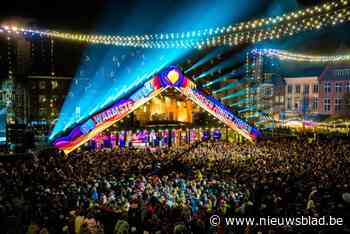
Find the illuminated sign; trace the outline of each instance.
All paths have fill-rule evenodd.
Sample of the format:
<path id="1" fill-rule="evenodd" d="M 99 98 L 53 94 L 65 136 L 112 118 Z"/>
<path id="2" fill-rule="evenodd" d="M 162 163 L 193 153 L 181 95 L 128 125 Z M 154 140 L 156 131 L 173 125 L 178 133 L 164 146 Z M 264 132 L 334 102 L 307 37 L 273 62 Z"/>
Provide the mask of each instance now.
<path id="1" fill-rule="evenodd" d="M 259 135 L 258 131 L 249 125 L 249 124 L 237 117 L 232 113 L 224 106 L 214 98 L 210 96 L 205 96 L 198 90 L 193 89 L 189 88 L 179 88 L 178 90 L 191 99 L 197 104 L 209 112 L 229 126 L 234 128 L 242 133 L 242 130 L 245 136 L 251 140 L 253 140 Z"/>
<path id="2" fill-rule="evenodd" d="M 96 125 L 100 125 L 100 124 L 118 116 L 132 109 L 134 102 L 130 100 L 123 100 L 123 102 L 122 103 L 118 103 L 110 108 L 106 110 L 101 113 L 97 114 L 94 116 L 92 118 L 96 124 Z"/>
<path id="3" fill-rule="evenodd" d="M 150 95 L 155 89 L 152 83 L 153 82 L 153 78 L 151 81 L 145 83 L 144 86 L 134 93 L 134 94 L 129 98 L 135 102 Z"/>

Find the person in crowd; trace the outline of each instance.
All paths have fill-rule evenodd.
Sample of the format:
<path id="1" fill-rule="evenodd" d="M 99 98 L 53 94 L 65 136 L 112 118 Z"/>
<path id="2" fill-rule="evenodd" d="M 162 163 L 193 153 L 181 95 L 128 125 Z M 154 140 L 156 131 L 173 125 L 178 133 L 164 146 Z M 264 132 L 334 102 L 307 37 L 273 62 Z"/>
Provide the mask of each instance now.
<path id="1" fill-rule="evenodd" d="M 291 233 L 345 233 L 349 232 L 350 202 L 350 143 L 347 139 L 317 140 L 311 142 L 303 138 L 280 137 L 273 139 L 262 139 L 255 144 L 245 143 L 229 143 L 221 141 L 202 142 L 198 144 L 157 150 L 157 151 L 125 149 L 90 151 L 81 151 L 66 157 L 45 153 L 31 158 L 0 162 L 0 211 L 5 220 L 1 221 L 5 233 L 12 233 L 13 227 L 6 227 L 7 224 L 16 224 L 23 232 L 36 234 L 43 233 L 67 233 L 71 234 L 92 233 L 120 234 L 129 233 Z M 330 216 L 343 218 L 345 224 L 341 226 L 327 226 L 307 227 L 282 225 L 278 226 L 226 226 L 222 224 L 218 227 L 210 226 L 209 218 L 214 214 L 224 217 L 289 217 L 310 216 L 315 217 Z"/>

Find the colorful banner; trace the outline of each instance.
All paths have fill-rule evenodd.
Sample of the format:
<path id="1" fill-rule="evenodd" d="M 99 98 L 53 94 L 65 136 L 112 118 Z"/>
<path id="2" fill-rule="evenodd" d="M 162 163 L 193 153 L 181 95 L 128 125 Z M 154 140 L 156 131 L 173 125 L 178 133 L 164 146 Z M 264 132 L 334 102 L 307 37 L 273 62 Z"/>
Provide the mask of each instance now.
<path id="1" fill-rule="evenodd" d="M 106 129 L 132 112 L 142 105 L 168 88 L 171 87 L 175 88 L 194 102 L 232 128 L 250 140 L 256 139 L 260 134 L 257 129 L 256 129 L 237 117 L 223 105 L 218 101 L 212 97 L 206 95 L 197 89 L 195 84 L 183 75 L 177 67 L 172 66 L 166 69 L 158 75 L 154 77 L 137 90 L 129 95 L 128 97 L 121 99 L 102 111 L 95 114 L 83 122 L 77 125 L 66 134 L 56 139 L 53 143 L 54 146 L 62 150 L 67 154 L 92 138 L 100 132 Z"/>
<path id="2" fill-rule="evenodd" d="M 251 141 L 256 139 L 261 134 L 258 130 L 236 116 L 222 104 L 211 96 L 207 96 L 202 92 L 196 89 L 185 87 L 187 88 L 176 88 L 195 103 L 200 106 L 207 111 L 230 127 L 232 128 Z"/>

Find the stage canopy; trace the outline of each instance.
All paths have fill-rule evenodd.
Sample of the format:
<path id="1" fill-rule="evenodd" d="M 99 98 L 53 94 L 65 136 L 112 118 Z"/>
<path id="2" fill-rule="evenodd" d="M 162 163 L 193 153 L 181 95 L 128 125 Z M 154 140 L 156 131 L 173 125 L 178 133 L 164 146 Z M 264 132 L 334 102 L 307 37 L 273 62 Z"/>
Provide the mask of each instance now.
<path id="1" fill-rule="evenodd" d="M 156 76 L 151 78 L 140 87 L 133 92 L 118 100 L 107 107 L 93 114 L 86 119 L 67 130 L 61 133 L 53 141 L 53 145 L 57 148 L 62 150 L 67 154 L 71 152 L 95 136 L 126 116 L 164 91 L 169 88 L 173 88 L 177 90 L 185 96 L 237 132 L 249 140 L 254 141 L 261 134 L 258 130 L 241 119 L 234 114 L 220 102 L 214 98 L 206 94 L 196 87 L 195 83 L 183 75 L 183 73 L 176 66 L 171 66 L 161 72 Z"/>

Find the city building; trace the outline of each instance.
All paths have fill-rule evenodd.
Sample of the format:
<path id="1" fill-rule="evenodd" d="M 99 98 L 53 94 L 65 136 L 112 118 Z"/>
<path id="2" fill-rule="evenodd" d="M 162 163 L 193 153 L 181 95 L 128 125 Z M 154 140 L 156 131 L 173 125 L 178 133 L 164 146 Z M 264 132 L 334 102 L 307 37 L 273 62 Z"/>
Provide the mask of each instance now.
<path id="1" fill-rule="evenodd" d="M 36 135 L 46 135 L 51 130 L 52 124 L 57 117 L 68 91 L 72 77 L 76 74 L 76 70 L 80 62 L 81 55 L 84 48 L 81 44 L 68 44 L 63 41 L 57 41 L 50 38 L 29 33 L 22 35 L 2 31 L 0 34 L 0 109 L 4 122 L 1 126 L 6 126 L 5 132 L 7 136 L 6 143 L 20 145 L 23 140 L 19 138 L 28 126 L 32 126 Z M 35 24 L 30 20 L 16 18 L 5 22 L 10 25 L 20 25 L 35 28 Z M 66 61 L 69 56 L 69 62 Z"/>
<path id="2" fill-rule="evenodd" d="M 27 90 L 28 90 L 26 110 L 28 117 L 29 121 L 28 123 L 32 125 L 45 125 L 48 127 L 50 127 L 58 116 L 61 107 L 67 94 L 72 77 L 32 76 L 28 76 L 27 81 Z"/>
<path id="3" fill-rule="evenodd" d="M 318 113 L 319 107 L 319 82 L 317 76 L 313 76 L 309 77 L 285 77 L 284 79 L 286 84 L 285 87 L 285 107 L 287 116 L 294 116 L 306 114 L 311 114 Z"/>
<path id="4" fill-rule="evenodd" d="M 6 121 L 11 124 L 15 123 L 14 101 L 15 99 L 15 78 L 17 55 L 16 42 L 10 37 L 0 37 L 0 82 L 1 80 L 0 88 L 1 86 L 0 94 L 1 92 L 0 99 L 0 107 L 6 109 Z"/>
<path id="5" fill-rule="evenodd" d="M 319 113 L 326 115 L 342 115 L 347 114 L 349 110 L 346 107 L 347 99 L 350 94 L 350 66 L 327 66 L 321 75 L 319 81 L 320 85 L 319 94 L 319 105 L 318 109 Z"/>
<path id="6" fill-rule="evenodd" d="M 264 73 L 264 81 L 258 85 L 257 92 L 257 106 L 258 110 L 274 115 L 284 111 L 285 109 L 284 101 L 285 95 L 285 85 L 284 81 L 282 77 L 276 74 L 270 73 Z"/>

